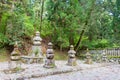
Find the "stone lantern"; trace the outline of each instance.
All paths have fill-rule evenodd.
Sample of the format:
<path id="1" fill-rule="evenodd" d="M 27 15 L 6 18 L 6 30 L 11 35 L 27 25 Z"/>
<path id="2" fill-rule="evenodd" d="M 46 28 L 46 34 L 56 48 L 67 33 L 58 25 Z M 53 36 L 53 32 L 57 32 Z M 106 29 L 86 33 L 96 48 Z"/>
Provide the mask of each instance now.
<path id="1" fill-rule="evenodd" d="M 90 54 L 88 49 L 87 48 L 86 59 L 85 63 L 88 64 L 92 64 L 91 54 Z"/>
<path id="2" fill-rule="evenodd" d="M 34 38 L 33 39 L 32 54 L 31 53 L 32 57 L 42 57 L 42 55 L 41 44 L 42 38 L 40 37 L 40 33 L 41 32 L 37 31 Z"/>
<path id="3" fill-rule="evenodd" d="M 76 60 L 75 54 L 77 53 L 75 51 L 73 45 L 72 46 L 71 44 L 70 49 L 68 52 L 68 61 L 67 65 L 72 66 L 73 66 L 77 65 Z"/>
<path id="4" fill-rule="evenodd" d="M 17 41 L 14 46 L 14 50 L 12 51 L 10 59 L 11 59 L 11 67 L 14 68 L 20 67 L 21 61 L 20 63 L 21 58 L 21 54 L 19 50 L 18 51 L 18 46 Z"/>
<path id="5" fill-rule="evenodd" d="M 47 59 L 45 61 L 45 65 L 42 67 L 49 68 L 54 68 L 55 67 L 54 54 L 53 48 L 52 47 L 53 45 L 50 41 L 48 44 L 48 48 L 46 52 L 46 57 Z"/>
<path id="6" fill-rule="evenodd" d="M 107 56 L 105 52 L 105 50 L 103 50 L 102 57 L 102 62 L 107 62 L 108 60 L 107 61 Z"/>

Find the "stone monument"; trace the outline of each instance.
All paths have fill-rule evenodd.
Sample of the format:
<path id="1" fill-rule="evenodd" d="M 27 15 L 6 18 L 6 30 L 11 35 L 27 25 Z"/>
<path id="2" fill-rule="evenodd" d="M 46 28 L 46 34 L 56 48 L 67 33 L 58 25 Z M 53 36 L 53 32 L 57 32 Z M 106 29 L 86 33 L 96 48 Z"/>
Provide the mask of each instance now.
<path id="1" fill-rule="evenodd" d="M 50 41 L 48 44 L 48 48 L 46 52 L 46 58 L 45 63 L 43 67 L 48 68 L 54 68 L 55 67 L 54 54 L 53 48 L 52 47 L 53 45 Z"/>
<path id="2" fill-rule="evenodd" d="M 43 57 L 41 44 L 42 38 L 40 37 L 40 33 L 38 30 L 35 34 L 35 37 L 33 39 L 33 43 L 31 53 L 27 56 L 22 56 L 21 59 L 22 57 L 22 62 L 30 64 L 31 63 L 42 63 L 43 61 Z"/>
<path id="3" fill-rule="evenodd" d="M 107 56 L 105 52 L 105 50 L 103 50 L 102 55 L 102 62 L 107 62 L 108 60 L 107 61 Z"/>
<path id="4" fill-rule="evenodd" d="M 92 64 L 92 61 L 91 54 L 90 54 L 88 49 L 87 48 L 86 59 L 85 63 L 88 64 Z"/>
<path id="5" fill-rule="evenodd" d="M 18 46 L 17 41 L 14 46 L 14 50 L 12 51 L 10 59 L 11 59 L 10 64 L 11 64 L 11 68 L 16 68 L 20 67 L 21 63 L 20 59 L 21 61 L 21 54 L 19 50 L 18 51 Z"/>
<path id="6" fill-rule="evenodd" d="M 30 55 L 33 57 L 42 57 L 42 55 L 41 44 L 42 38 L 40 37 L 40 33 L 41 32 L 37 31 L 34 38 L 33 39 L 32 54 Z"/>
<path id="7" fill-rule="evenodd" d="M 75 54 L 77 53 L 75 51 L 73 45 L 72 46 L 71 44 L 70 49 L 68 52 L 68 61 L 67 65 L 72 66 L 76 66 L 77 65 L 76 60 Z"/>

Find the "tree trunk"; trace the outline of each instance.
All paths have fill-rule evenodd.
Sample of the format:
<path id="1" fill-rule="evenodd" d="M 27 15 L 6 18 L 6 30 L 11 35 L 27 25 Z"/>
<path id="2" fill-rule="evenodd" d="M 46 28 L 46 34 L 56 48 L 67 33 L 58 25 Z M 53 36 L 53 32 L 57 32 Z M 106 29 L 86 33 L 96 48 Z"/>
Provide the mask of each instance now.
<path id="1" fill-rule="evenodd" d="M 42 26 L 42 21 L 43 17 L 44 5 L 44 0 L 42 0 L 41 12 L 40 21 L 40 32 L 41 34 Z"/>
<path id="2" fill-rule="evenodd" d="M 83 35 L 84 35 L 86 27 L 87 27 L 89 20 L 91 16 L 92 10 L 94 9 L 95 1 L 97 0 L 92 0 L 92 5 L 90 9 L 86 18 L 86 19 L 83 30 L 81 31 L 79 39 L 75 47 L 76 52 L 77 52 L 81 43 Z"/>
<path id="3" fill-rule="evenodd" d="M 72 34 L 69 36 L 69 41 L 70 45 L 74 45 L 74 38 Z"/>

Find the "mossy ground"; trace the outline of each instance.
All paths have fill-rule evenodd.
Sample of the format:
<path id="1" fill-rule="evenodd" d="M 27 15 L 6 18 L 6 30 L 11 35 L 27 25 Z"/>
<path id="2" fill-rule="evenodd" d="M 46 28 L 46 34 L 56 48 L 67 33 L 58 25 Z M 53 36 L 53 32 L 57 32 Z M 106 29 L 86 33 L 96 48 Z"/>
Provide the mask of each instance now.
<path id="1" fill-rule="evenodd" d="M 4 48 L 0 49 L 0 62 L 8 61 L 10 58 L 10 52 L 8 51 Z M 54 55 L 55 53 L 55 58 L 54 56 L 55 60 L 67 60 L 68 56 L 67 58 L 67 52 L 63 51 L 55 50 Z"/>
<path id="2" fill-rule="evenodd" d="M 4 48 L 3 48 L 1 49 L 0 50 L 0 62 L 8 61 L 10 58 L 9 57 L 10 55 L 8 51 Z"/>
<path id="3" fill-rule="evenodd" d="M 68 59 L 68 55 L 67 52 L 63 51 L 60 51 L 56 50 L 55 53 L 55 60 L 67 60 Z"/>

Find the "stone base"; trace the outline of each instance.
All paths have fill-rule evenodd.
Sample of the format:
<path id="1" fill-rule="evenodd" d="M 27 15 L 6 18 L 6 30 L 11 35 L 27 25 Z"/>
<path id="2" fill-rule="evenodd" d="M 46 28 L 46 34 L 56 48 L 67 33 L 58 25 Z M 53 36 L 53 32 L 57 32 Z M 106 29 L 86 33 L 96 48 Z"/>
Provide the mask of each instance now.
<path id="1" fill-rule="evenodd" d="M 21 65 L 21 61 L 9 61 L 8 64 L 9 69 L 11 69 L 19 67 L 20 69 Z"/>
<path id="2" fill-rule="evenodd" d="M 45 61 L 45 65 L 42 67 L 47 68 L 52 68 L 57 67 L 55 65 L 55 61 L 53 60 L 48 59 L 46 60 Z"/>
<path id="3" fill-rule="evenodd" d="M 6 74 L 10 74 L 23 72 L 25 69 L 18 67 L 15 68 L 4 70 L 5 75 Z"/>
<path id="4" fill-rule="evenodd" d="M 92 62 L 93 64 L 92 59 L 87 59 L 85 63 L 88 64 L 92 64 Z"/>
<path id="5" fill-rule="evenodd" d="M 26 56 L 22 56 L 21 59 L 23 63 L 31 64 L 32 63 L 43 63 L 43 57 L 34 57 Z"/>
<path id="6" fill-rule="evenodd" d="M 76 60 L 75 58 L 71 58 L 73 59 L 69 59 L 67 65 L 72 66 L 76 66 L 77 65 Z"/>
<path id="7" fill-rule="evenodd" d="M 49 65 L 45 65 L 42 67 L 47 68 L 49 69 L 50 68 L 55 68 L 56 67 L 55 64 L 51 64 Z"/>

